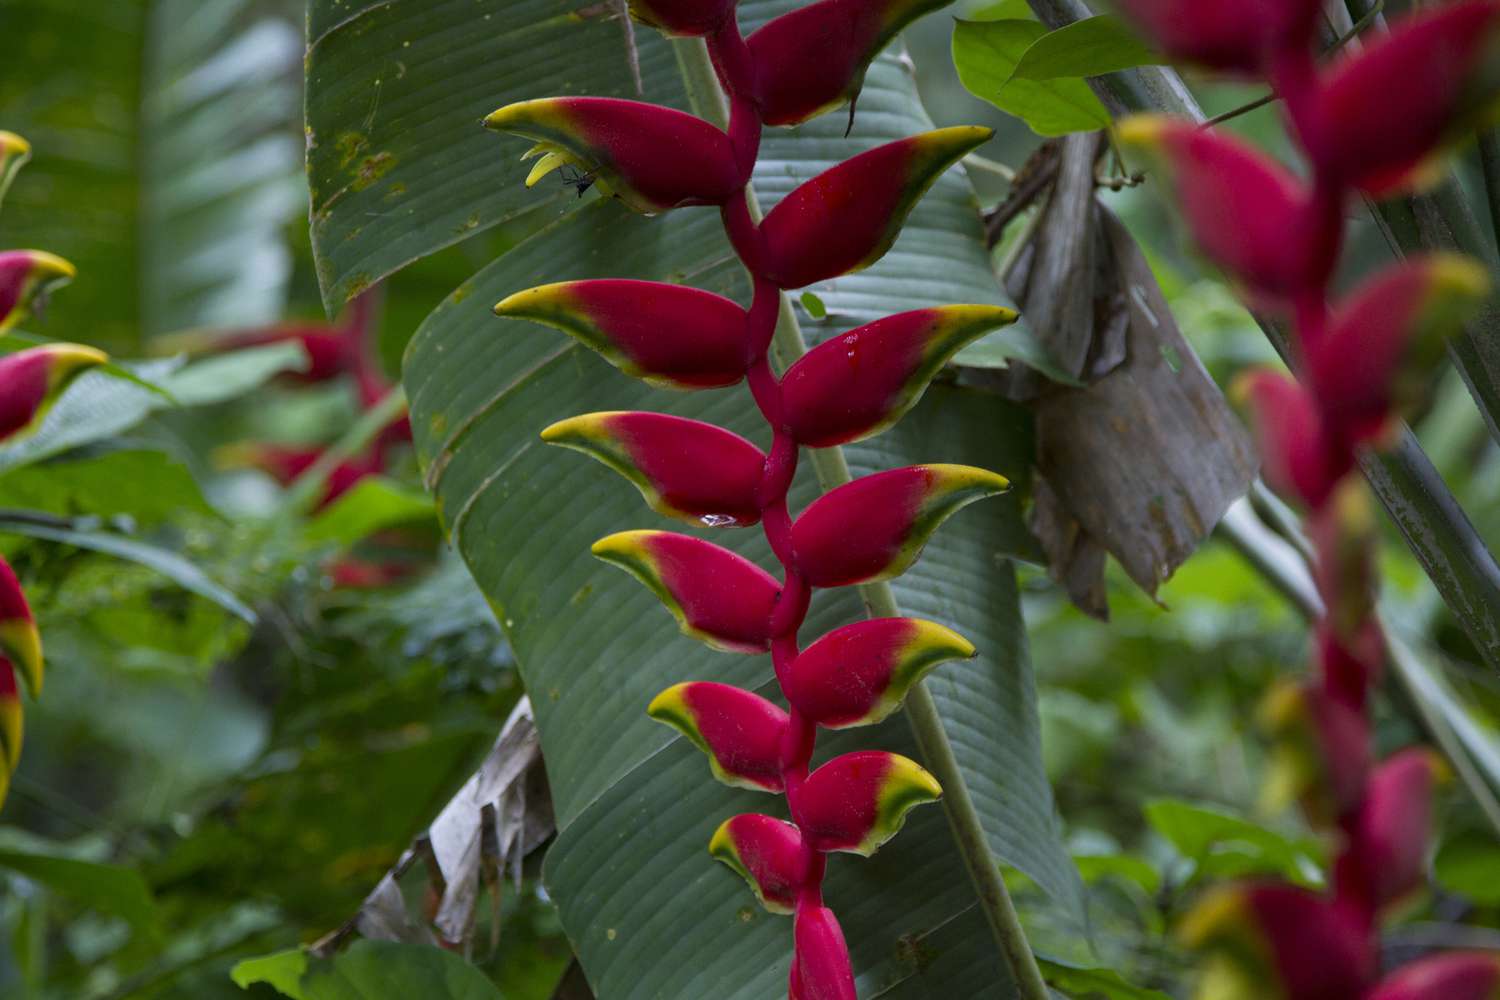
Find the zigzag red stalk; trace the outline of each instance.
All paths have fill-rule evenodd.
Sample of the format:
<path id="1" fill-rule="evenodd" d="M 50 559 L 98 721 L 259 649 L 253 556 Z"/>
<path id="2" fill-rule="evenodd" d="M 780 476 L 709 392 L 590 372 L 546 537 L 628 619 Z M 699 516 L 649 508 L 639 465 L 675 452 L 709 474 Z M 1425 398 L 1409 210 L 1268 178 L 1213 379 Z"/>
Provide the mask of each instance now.
<path id="1" fill-rule="evenodd" d="M 1434 755 L 1416 748 L 1374 764 L 1369 702 L 1387 652 L 1375 608 L 1376 538 L 1368 499 L 1355 469 L 1358 452 L 1387 443 L 1423 390 L 1444 341 L 1488 293 L 1488 276 L 1476 262 L 1446 255 L 1410 260 L 1386 269 L 1336 304 L 1329 290 L 1343 237 L 1343 211 L 1356 192 L 1379 196 L 1416 185 L 1446 146 L 1468 135 L 1500 101 L 1493 60 L 1500 55 L 1500 1 L 1462 0 L 1407 18 L 1389 35 L 1324 69 L 1314 60 L 1312 38 L 1319 5 L 1305 0 L 1261 0 L 1241 5 L 1205 5 L 1192 0 L 1124 0 L 1167 53 L 1231 73 L 1269 78 L 1311 163 L 1311 184 L 1296 179 L 1259 153 L 1212 130 L 1154 117 L 1124 122 L 1119 137 L 1152 156 L 1172 183 L 1195 238 L 1259 306 L 1293 318 L 1292 360 L 1303 385 L 1271 371 L 1252 374 L 1243 384 L 1257 419 L 1268 482 L 1306 506 L 1317 558 L 1313 569 L 1326 611 L 1316 626 L 1316 679 L 1284 685 L 1267 700 L 1266 720 L 1277 744 L 1279 787 L 1297 798 L 1312 825 L 1334 834 L 1338 846 L 1329 893 L 1318 893 L 1270 881 L 1220 888 L 1199 906 L 1184 927 L 1189 943 L 1214 955 L 1200 995 L 1220 998 L 1276 995 L 1287 1000 L 1493 1000 L 1500 995 L 1500 959 L 1492 954 L 1446 954 L 1413 963 L 1380 980 L 1379 921 L 1422 886 L 1435 783 L 1442 768 Z"/>
<path id="2" fill-rule="evenodd" d="M 678 618 L 684 631 L 724 651 L 769 654 L 789 712 L 748 691 L 704 680 L 678 684 L 657 695 L 648 710 L 707 752 L 714 775 L 728 784 L 786 795 L 792 823 L 755 813 L 731 817 L 715 832 L 709 851 L 744 876 L 767 909 L 795 917 L 788 991 L 793 1000 L 856 1000 L 855 982 L 842 930 L 822 899 L 827 852 L 872 853 L 899 830 L 908 809 L 941 796 L 937 781 L 912 760 L 878 750 L 844 754 L 809 773 L 818 730 L 878 723 L 937 663 L 973 656 L 974 646 L 942 625 L 900 617 L 853 623 L 800 650 L 798 637 L 814 589 L 886 580 L 905 571 L 940 522 L 963 505 L 1007 488 L 1003 476 L 963 466 L 922 465 L 875 474 L 833 490 L 794 519 L 787 503 L 802 447 L 830 447 L 879 434 L 913 406 L 932 377 L 964 344 L 1016 318 L 1011 310 L 981 304 L 916 310 L 866 324 L 809 352 L 778 379 L 768 359 L 784 292 L 865 268 L 890 249 L 909 210 L 941 173 L 991 134 L 985 129 L 945 129 L 885 144 L 823 172 L 793 191 L 760 223 L 752 217 L 750 184 L 765 121 L 795 125 L 856 96 L 869 62 L 901 27 L 942 0 L 824 0 L 777 18 L 748 41 L 741 36 L 732 2 L 692 0 L 633 0 L 635 15 L 666 30 L 703 37 L 731 108 L 727 133 L 677 111 L 629 101 L 572 97 L 529 101 L 495 111 L 486 124 L 536 140 L 531 184 L 565 164 L 582 169 L 582 181 L 645 213 L 697 205 L 718 207 L 730 243 L 753 279 L 749 310 L 719 296 L 677 285 L 612 279 L 568 282 L 516 292 L 496 307 L 497 314 L 559 326 L 630 375 L 678 389 L 720 389 L 744 379 L 772 435 L 769 453 L 719 427 L 655 413 L 595 413 L 566 419 L 542 431 L 543 440 L 587 452 L 630 479 L 657 513 L 719 528 L 760 523 L 782 571 L 781 582 L 727 549 L 689 536 L 655 531 L 620 532 L 595 543 L 594 552 L 643 580 Z M 805 67 L 809 38 L 825 42 L 826 71 L 795 86 L 770 87 Z"/>

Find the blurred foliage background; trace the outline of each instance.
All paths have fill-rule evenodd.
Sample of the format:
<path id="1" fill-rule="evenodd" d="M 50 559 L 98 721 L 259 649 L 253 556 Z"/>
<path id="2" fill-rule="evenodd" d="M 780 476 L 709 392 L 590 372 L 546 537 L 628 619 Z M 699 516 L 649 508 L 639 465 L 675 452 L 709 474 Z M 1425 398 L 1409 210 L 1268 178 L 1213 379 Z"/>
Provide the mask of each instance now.
<path id="1" fill-rule="evenodd" d="M 0 549 L 25 581 L 48 645 L 48 692 L 28 709 L 26 751 L 0 823 L 0 996 L 74 999 L 243 997 L 228 971 L 239 960 L 310 942 L 339 927 L 478 764 L 521 693 L 499 625 L 442 536 L 409 453 L 330 506 L 302 503 L 269 476 L 231 461 L 245 441 L 324 447 L 357 432 L 362 403 L 352 379 L 307 385 L 288 375 L 305 361 L 283 345 L 201 355 L 214 335 L 290 320 L 324 323 L 308 242 L 300 108 L 302 10 L 297 0 L 0 0 L 0 127 L 26 135 L 36 150 L 0 213 L 0 246 L 49 248 L 78 264 L 80 276 L 26 332 L 104 346 L 149 380 L 179 388 L 173 406 L 144 389 L 92 375 L 77 388 L 103 410 L 57 411 L 39 446 L 0 448 Z M 1181 995 L 1184 968 L 1168 929 L 1202 879 L 1269 870 L 1315 885 L 1323 878 L 1322 849 L 1290 814 L 1267 815 L 1257 804 L 1264 767 L 1253 705 L 1271 678 L 1303 669 L 1308 635 L 1294 608 L 1231 547 L 1215 539 L 1150 601 L 1112 569 L 1110 624 L 1081 616 L 1037 568 L 1024 573 L 1025 607 L 1039 679 L 1047 766 L 1091 900 L 1092 945 L 1069 939 L 1039 900 L 1027 912 L 1034 940 L 1054 956 L 1116 969 L 1134 985 L 1081 981 L 1078 996 Z M 1219 383 L 1275 355 L 1228 289 L 1182 249 L 1152 191 L 1128 188 L 1109 197 L 1148 252 L 1184 331 Z M 1500 844 L 1462 785 L 1450 790 L 1432 889 L 1394 943 L 1418 949 L 1437 941 L 1500 945 Z M 1500 691 L 1394 534 L 1386 547 L 1386 601 L 1396 623 L 1495 760 Z M 548 998 L 571 957 L 531 863 L 520 891 L 505 891 L 493 949 L 487 910 L 470 957 L 511 998 Z M 1490 545 L 1500 544 L 1500 456 L 1452 375 L 1417 432 Z M 393 378 L 407 337 L 444 295 L 546 219 L 534 217 L 425 259 L 386 283 L 377 332 L 379 361 Z M 958 84 L 948 14 L 927 18 L 907 38 L 927 107 L 939 124 L 985 122 L 1002 130 L 985 155 L 1019 169 L 1041 140 Z M 1388 747 L 1427 737 L 1420 715 L 1395 691 L 1384 706 L 1378 738 Z M 1270 149 L 1287 149 L 1274 109 L 1238 117 L 1234 126 Z M 1231 109 L 1254 94 L 1220 83 L 1193 81 L 1210 112 Z M 1372 230 L 1360 228 L 1347 266 L 1359 273 L 1387 252 Z M 401 561 L 400 580 L 352 578 L 347 570 Z M 973 172 L 987 204 L 1006 195 L 1000 176 Z M 155 553 L 151 566 L 109 553 L 111 541 Z M 966 3 L 961 16 L 994 15 L 994 5 Z M 1500 770 L 1480 779 L 1500 792 Z M 421 878 L 406 879 L 419 906 Z"/>

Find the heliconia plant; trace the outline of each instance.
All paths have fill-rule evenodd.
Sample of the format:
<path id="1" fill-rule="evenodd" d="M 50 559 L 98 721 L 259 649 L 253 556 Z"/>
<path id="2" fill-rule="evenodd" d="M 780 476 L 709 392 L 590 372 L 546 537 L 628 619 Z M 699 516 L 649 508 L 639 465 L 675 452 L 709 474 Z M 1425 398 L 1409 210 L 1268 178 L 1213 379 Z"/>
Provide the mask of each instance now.
<path id="1" fill-rule="evenodd" d="M 851 752 L 810 768 L 818 730 L 873 724 L 890 715 L 925 674 L 943 662 L 974 656 L 970 642 L 938 623 L 896 617 L 846 625 L 802 650 L 799 637 L 813 589 L 888 579 L 908 569 L 940 522 L 964 505 L 1008 488 L 1004 476 L 958 465 L 924 465 L 878 473 L 834 489 L 795 517 L 786 499 L 802 448 L 836 445 L 879 434 L 911 408 L 935 374 L 963 345 L 1016 319 L 1014 311 L 983 304 L 919 310 L 877 320 L 810 351 L 778 378 L 767 359 L 783 292 L 866 268 L 888 252 L 912 207 L 943 172 L 992 134 L 983 128 L 947 128 L 887 143 L 830 168 L 790 192 L 760 221 L 752 215 L 747 189 L 765 125 L 793 125 L 847 103 L 853 108 L 869 63 L 903 26 L 947 0 L 824 0 L 772 20 L 745 40 L 732 1 L 630 0 L 632 15 L 671 34 L 703 37 L 732 111 L 727 132 L 688 114 L 639 102 L 581 97 L 530 100 L 494 111 L 484 124 L 535 142 L 525 157 L 538 159 L 527 184 L 565 166 L 633 210 L 648 213 L 689 206 L 715 206 L 754 288 L 749 309 L 719 295 L 671 284 L 610 279 L 566 282 L 517 291 L 494 307 L 497 314 L 560 328 L 626 374 L 660 387 L 694 391 L 746 383 L 772 435 L 768 449 L 710 424 L 655 413 L 603 412 L 571 417 L 542 430 L 543 441 L 583 452 L 626 477 L 660 515 L 711 527 L 761 526 L 782 571 L 780 580 L 726 548 L 692 536 L 657 530 L 622 531 L 596 542 L 593 554 L 632 573 L 662 601 L 685 633 L 725 652 L 769 653 L 787 710 L 754 693 L 711 681 L 687 680 L 660 693 L 647 708 L 651 716 L 679 731 L 708 756 L 712 775 L 729 784 L 786 797 L 790 820 L 752 812 L 724 820 L 711 839 L 709 853 L 743 876 L 766 910 L 793 916 L 788 996 L 794 1000 L 856 1000 L 855 979 L 842 929 L 821 891 L 828 852 L 871 854 L 898 832 L 909 810 L 943 794 L 936 779 L 914 760 L 882 751 Z"/>
<path id="2" fill-rule="evenodd" d="M 1421 402 L 1444 345 L 1491 292 L 1483 266 L 1461 257 L 1438 255 L 1393 264 L 1335 302 L 1329 288 L 1343 240 L 1344 209 L 1357 194 L 1380 196 L 1418 186 L 1442 153 L 1500 110 L 1500 0 L 1459 0 L 1409 16 L 1384 36 L 1319 66 L 1311 37 L 1320 5 L 1298 0 L 1208 4 L 1187 0 L 1123 0 L 1151 40 L 1170 56 L 1271 83 L 1310 165 L 1305 180 L 1218 130 L 1159 116 L 1128 119 L 1117 130 L 1123 146 L 1145 154 L 1172 186 L 1188 229 L 1205 254 L 1256 304 L 1291 319 L 1290 362 L 1299 379 L 1268 371 L 1249 373 L 1236 388 L 1254 417 L 1268 483 L 1306 508 L 1322 614 L 1315 628 L 1316 675 L 1302 682 L 1285 682 L 1267 699 L 1263 719 L 1274 743 L 1268 801 L 1298 802 L 1312 825 L 1329 832 L 1336 847 L 1330 888 L 1323 893 L 1269 882 L 1220 887 L 1201 903 L 1183 927 L 1185 941 L 1206 953 L 1200 996 L 1224 1000 L 1272 996 L 1286 1000 L 1492 1000 L 1500 996 L 1500 964 L 1489 955 L 1441 954 L 1380 976 L 1379 923 L 1424 886 L 1436 790 L 1446 768 L 1428 751 L 1410 748 L 1378 762 L 1371 746 L 1370 695 L 1387 655 L 1376 606 L 1376 532 L 1367 491 L 1355 472 L 1359 452 L 1392 444 L 1403 418 Z"/>
<path id="3" fill-rule="evenodd" d="M 0 130 L 0 204 L 2 204 L 5 196 L 16 175 L 31 157 L 31 145 L 23 137 L 11 132 Z"/>

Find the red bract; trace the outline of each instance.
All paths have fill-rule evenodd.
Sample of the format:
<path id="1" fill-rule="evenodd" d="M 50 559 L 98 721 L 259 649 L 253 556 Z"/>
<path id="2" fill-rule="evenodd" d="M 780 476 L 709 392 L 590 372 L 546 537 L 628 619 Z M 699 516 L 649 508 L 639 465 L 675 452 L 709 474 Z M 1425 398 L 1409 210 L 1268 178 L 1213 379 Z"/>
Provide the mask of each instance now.
<path id="1" fill-rule="evenodd" d="M 1275 997 L 1279 1000 L 1351 1000 L 1360 997 L 1375 968 L 1366 920 L 1354 910 L 1295 887 L 1271 884 L 1233 886 L 1214 891 L 1197 906 L 1183 927 L 1183 937 L 1191 947 L 1220 955 L 1222 980 L 1215 983 L 1216 990 L 1201 995 Z M 1233 992 L 1235 985 L 1246 992 Z"/>
<path id="2" fill-rule="evenodd" d="M 1323 222 L 1328 207 L 1315 202 L 1302 184 L 1276 163 L 1245 144 L 1185 121 L 1157 116 L 1137 116 L 1119 124 L 1118 137 L 1125 146 L 1142 151 L 1161 171 L 1194 238 L 1205 254 L 1256 297 L 1283 302 L 1319 285 L 1330 271 L 1338 244 L 1329 245 Z"/>
<path id="3" fill-rule="evenodd" d="M 1325 506 L 1313 514 L 1308 522 L 1309 533 L 1317 554 L 1315 577 L 1325 607 L 1324 624 L 1335 635 L 1351 643 L 1373 618 L 1378 576 L 1376 561 L 1377 528 L 1371 503 L 1363 483 L 1355 477 L 1346 477 L 1334 490 Z"/>
<path id="4" fill-rule="evenodd" d="M 1465 0 L 1406 18 L 1387 36 L 1344 58 L 1323 80 L 1300 137 L 1327 184 L 1359 187 L 1378 196 L 1418 183 L 1436 154 L 1468 135 L 1494 112 L 1500 89 L 1500 3 L 1494 0 Z"/>
<path id="5" fill-rule="evenodd" d="M 324 454 L 324 450 L 256 442 L 227 447 L 221 454 L 230 466 L 243 465 L 261 470 L 284 486 L 292 484 L 313 466 Z M 385 461 L 376 451 L 339 462 L 328 474 L 326 484 L 317 506 L 321 509 L 330 505 L 367 477 L 385 472 Z"/>
<path id="6" fill-rule="evenodd" d="M 784 419 L 796 440 L 807 447 L 827 447 L 852 442 L 877 434 L 896 423 L 918 401 L 933 377 L 958 351 L 990 330 L 1015 322 L 1016 312 L 999 306 L 969 305 L 916 310 L 877 320 L 819 345 L 791 366 L 783 380 Z"/>
<path id="7" fill-rule="evenodd" d="M 618 198 L 631 209 L 648 214 L 691 205 L 722 205 L 744 185 L 729 139 L 722 131 L 689 114 L 651 104 L 609 98 L 563 97 L 520 102 L 497 110 L 484 121 L 487 127 L 538 141 L 526 157 L 541 156 L 527 180 L 528 187 L 553 171 L 569 165 L 580 169 L 605 193 Z"/>
<path id="8" fill-rule="evenodd" d="M 1272 691 L 1262 709 L 1262 720 L 1275 745 L 1266 798 L 1271 806 L 1297 801 L 1311 823 L 1329 828 L 1352 812 L 1360 804 L 1372 763 L 1369 721 L 1361 710 L 1329 695 L 1323 688 L 1307 684 L 1284 683 Z"/>
<path id="9" fill-rule="evenodd" d="M 633 482 L 653 510 L 666 516 L 717 526 L 746 526 L 756 524 L 761 514 L 755 495 L 767 457 L 760 449 L 737 435 L 711 424 L 662 414 L 642 412 L 604 412 L 577 416 L 549 426 L 541 434 L 543 441 L 576 449 L 592 456 Z"/>
<path id="10" fill-rule="evenodd" d="M 74 379 L 86 371 L 108 361 L 107 354 L 90 347 L 73 344 L 49 344 L 0 357 L 0 441 L 37 428 L 51 406 Z"/>
<path id="11" fill-rule="evenodd" d="M 1421 960 L 1398 969 L 1367 995 L 1366 1000 L 1500 1000 L 1500 955 L 1493 953 L 1451 953 Z"/>
<path id="12" fill-rule="evenodd" d="M 514 293 L 494 307 L 497 315 L 542 323 L 567 332 L 626 373 L 654 384 L 686 389 L 710 388 L 731 385 L 743 378 L 749 363 L 745 312 L 729 299 L 690 287 L 654 282 L 609 279 L 558 283 Z"/>
<path id="13" fill-rule="evenodd" d="M 1195 0 L 1122 0 L 1121 7 L 1139 24 L 1168 57 L 1221 70 L 1245 74 L 1264 71 L 1277 53 L 1310 46 L 1319 6 L 1311 0 L 1238 0 L 1224 3 Z"/>
<path id="14" fill-rule="evenodd" d="M 24 321 L 49 294 L 72 280 L 77 273 L 72 264 L 46 251 L 34 250 L 0 251 L 0 335 Z"/>
<path id="15" fill-rule="evenodd" d="M 770 125 L 795 125 L 858 98 L 868 65 L 903 28 L 924 14 L 950 4 L 953 0 L 822 0 L 772 19 L 747 39 L 755 69 L 756 93 L 763 123 Z"/>
<path id="16" fill-rule="evenodd" d="M 736 0 L 629 0 L 629 11 L 637 20 L 671 34 L 687 36 L 699 36 L 711 33 L 733 14 Z"/>
<path id="17" fill-rule="evenodd" d="M 1433 797 L 1440 778 L 1446 773 L 1446 765 L 1427 749 L 1410 749 L 1390 757 L 1372 772 L 1367 783 L 1364 799 L 1348 828 L 1349 843 L 1339 865 L 1340 895 L 1365 900 L 1372 909 L 1388 907 L 1413 893 L 1423 885 L 1433 813 Z"/>
<path id="18" fill-rule="evenodd" d="M 793 663 L 786 682 L 786 697 L 800 712 L 827 728 L 836 729 L 880 722 L 897 709 L 912 686 L 941 662 L 975 656 L 974 646 L 949 628 L 933 622 L 906 618 L 887 618 L 854 623 L 829 633 L 803 651 Z"/>
<path id="19" fill-rule="evenodd" d="M 777 581 L 754 564 L 727 549 L 684 535 L 659 531 L 630 531 L 614 534 L 595 543 L 592 552 L 598 557 L 626 570 L 643 582 L 678 620 L 683 632 L 722 650 L 736 652 L 763 652 L 768 648 L 770 619 L 780 589 Z"/>
<path id="20" fill-rule="evenodd" d="M 1324 622 L 1319 629 L 1317 639 L 1318 661 L 1321 668 L 1323 684 L 1331 696 L 1360 711 L 1364 711 L 1369 690 L 1378 682 L 1385 659 L 1385 640 L 1378 621 L 1368 620 L 1361 625 L 1355 635 L 1342 637 Z"/>
<path id="21" fill-rule="evenodd" d="M 1314 399 L 1289 377 L 1276 372 L 1258 371 L 1239 378 L 1233 394 L 1249 403 L 1266 481 L 1276 490 L 1316 509 L 1324 504 L 1338 481 L 1352 466 L 1352 456 L 1328 437 Z"/>
<path id="22" fill-rule="evenodd" d="M 778 793 L 785 789 L 781 768 L 781 747 L 788 725 L 788 714 L 758 695 L 733 686 L 709 682 L 688 682 L 666 689 L 651 702 L 647 714 L 684 734 L 708 756 L 714 777 L 731 786 Z"/>
<path id="23" fill-rule="evenodd" d="M 915 762 L 899 755 L 882 751 L 861 751 L 838 756 L 813 772 L 799 792 L 794 807 L 800 815 L 799 822 L 806 842 L 817 851 L 871 855 L 899 831 L 912 807 L 940 799 L 942 791 L 936 780 Z"/>
<path id="24" fill-rule="evenodd" d="M 789 1000 L 857 1000 L 857 996 L 844 935 L 832 911 L 822 906 L 809 906 L 798 911 L 794 927 L 794 952 L 789 985 Z"/>
<path id="25" fill-rule="evenodd" d="M 1389 267 L 1356 291 L 1336 312 L 1326 335 L 1306 347 L 1309 383 L 1329 427 L 1352 444 L 1387 440 L 1397 428 L 1404 409 L 1422 398 L 1430 380 L 1429 374 L 1442 355 L 1444 342 L 1456 333 L 1489 293 L 1489 282 L 1482 266 L 1465 257 L 1438 255 Z"/>
<path id="26" fill-rule="evenodd" d="M 14 572 L 4 558 L 0 556 L 0 658 L 8 660 L 7 669 L 13 667 L 19 671 L 31 696 L 40 696 L 43 680 L 43 659 L 40 637 L 32 612 Z"/>
<path id="27" fill-rule="evenodd" d="M 226 349 L 240 349 L 279 343 L 296 342 L 302 346 L 309 358 L 308 368 L 291 376 L 295 380 L 308 383 L 318 383 L 332 380 L 347 371 L 354 360 L 352 355 L 358 347 L 339 329 L 322 324 L 288 323 L 260 329 L 238 330 L 218 337 L 215 342 Z"/>
<path id="28" fill-rule="evenodd" d="M 714 834 L 710 843 L 709 853 L 742 876 L 769 913 L 792 914 L 798 891 L 808 879 L 808 855 L 800 833 L 794 824 L 759 814 L 742 814 L 725 821 Z"/>
<path id="29" fill-rule="evenodd" d="M 891 248 L 910 210 L 947 168 L 993 135 L 993 129 L 955 126 L 884 144 L 827 170 L 793 190 L 766 217 L 761 227 L 766 249 L 764 276 L 785 289 L 798 288 L 871 266 Z"/>
<path id="30" fill-rule="evenodd" d="M 792 525 L 792 544 L 798 569 L 813 587 L 836 587 L 886 579 L 900 575 L 916 560 L 927 541 L 943 520 L 967 504 L 1006 491 L 1010 483 L 1001 475 L 973 467 L 939 464 L 908 467 L 868 476 L 839 487 L 813 503 Z"/>

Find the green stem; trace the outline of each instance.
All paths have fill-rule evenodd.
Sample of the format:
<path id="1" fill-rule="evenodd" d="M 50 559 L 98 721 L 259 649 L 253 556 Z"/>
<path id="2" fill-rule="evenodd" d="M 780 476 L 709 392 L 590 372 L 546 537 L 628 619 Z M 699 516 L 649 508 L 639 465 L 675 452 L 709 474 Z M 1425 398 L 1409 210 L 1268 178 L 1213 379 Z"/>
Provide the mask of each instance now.
<path id="1" fill-rule="evenodd" d="M 1051 1000 L 1049 992 L 993 853 L 939 713 L 925 682 L 918 682 L 906 697 L 905 713 L 927 766 L 944 789 L 942 802 L 963 861 L 975 885 L 978 901 L 1015 981 L 1020 1000 Z M 676 40 L 676 52 L 695 113 L 721 127 L 727 127 L 728 110 L 703 43 L 696 40 Z M 783 369 L 808 349 L 789 297 L 781 294 L 778 323 L 772 345 L 773 357 Z M 809 449 L 809 461 L 824 492 L 853 480 L 842 448 Z M 893 592 L 886 582 L 862 585 L 859 592 L 872 616 L 891 617 L 901 614 Z M 748 192 L 751 214 L 758 220 L 761 213 L 752 187 Z"/>

